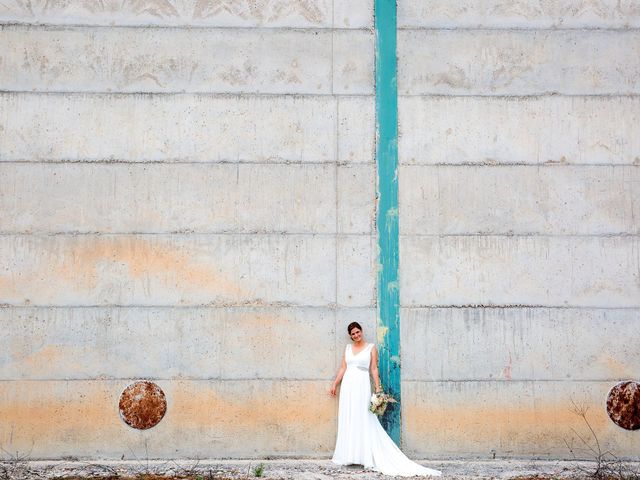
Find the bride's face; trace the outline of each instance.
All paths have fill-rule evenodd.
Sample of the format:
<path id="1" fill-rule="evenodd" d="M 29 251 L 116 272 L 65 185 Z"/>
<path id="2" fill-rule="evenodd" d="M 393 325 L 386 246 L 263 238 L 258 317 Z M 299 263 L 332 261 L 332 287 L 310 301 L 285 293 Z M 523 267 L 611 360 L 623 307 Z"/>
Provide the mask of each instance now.
<path id="1" fill-rule="evenodd" d="M 362 340 L 362 331 L 358 328 L 356 327 L 351 330 L 350 335 L 351 339 L 355 342 L 358 342 Z"/>

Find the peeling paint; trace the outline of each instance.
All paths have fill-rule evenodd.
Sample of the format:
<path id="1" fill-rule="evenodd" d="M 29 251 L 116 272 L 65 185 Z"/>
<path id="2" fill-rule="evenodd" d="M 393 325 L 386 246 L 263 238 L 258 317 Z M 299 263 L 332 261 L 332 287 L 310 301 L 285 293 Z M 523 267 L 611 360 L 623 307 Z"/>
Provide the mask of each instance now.
<path id="1" fill-rule="evenodd" d="M 399 283 L 397 280 L 395 281 L 388 282 L 387 287 L 387 288 L 390 293 L 394 293 L 399 291 Z"/>
<path id="2" fill-rule="evenodd" d="M 381 381 L 387 391 L 401 402 L 400 362 L 391 360 L 400 356 L 400 324 L 398 276 L 399 258 L 398 199 L 398 178 L 397 174 L 398 156 L 397 144 L 398 130 L 398 116 L 396 42 L 396 22 L 397 8 L 395 0 L 375 0 L 376 56 L 376 121 L 377 133 L 376 155 L 378 178 L 378 191 L 377 226 L 380 268 L 378 272 L 378 339 L 382 340 L 379 344 L 379 364 Z M 401 408 L 391 407 L 382 419 L 382 424 L 393 439 L 399 446 L 401 439 Z"/>
<path id="3" fill-rule="evenodd" d="M 378 344 L 382 344 L 385 342 L 385 338 L 388 333 L 389 329 L 387 326 L 379 325 L 378 325 L 376 330 L 377 342 Z"/>

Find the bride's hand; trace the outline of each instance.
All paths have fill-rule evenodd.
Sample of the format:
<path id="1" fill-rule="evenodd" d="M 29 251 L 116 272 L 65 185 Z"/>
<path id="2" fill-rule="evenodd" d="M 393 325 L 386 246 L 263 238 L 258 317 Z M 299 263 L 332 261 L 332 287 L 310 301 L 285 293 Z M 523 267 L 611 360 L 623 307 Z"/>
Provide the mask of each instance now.
<path id="1" fill-rule="evenodd" d="M 336 386 L 334 385 L 332 385 L 329 391 L 330 395 L 335 397 L 336 395 Z"/>

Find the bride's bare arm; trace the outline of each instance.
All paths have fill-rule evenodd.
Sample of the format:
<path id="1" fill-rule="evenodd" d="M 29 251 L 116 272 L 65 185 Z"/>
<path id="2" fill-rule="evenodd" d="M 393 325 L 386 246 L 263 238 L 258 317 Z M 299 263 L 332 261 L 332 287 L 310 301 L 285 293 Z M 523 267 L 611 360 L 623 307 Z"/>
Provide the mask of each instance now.
<path id="1" fill-rule="evenodd" d="M 370 373 L 374 381 L 375 391 L 378 392 L 382 390 L 380 382 L 378 366 L 378 353 L 375 345 L 372 347 L 371 356 Z"/>
<path id="2" fill-rule="evenodd" d="M 342 363 L 335 380 L 332 386 L 329 391 L 330 395 L 335 396 L 337 388 L 341 381 L 343 377 L 347 367 L 345 358 L 343 355 L 343 358 Z"/>

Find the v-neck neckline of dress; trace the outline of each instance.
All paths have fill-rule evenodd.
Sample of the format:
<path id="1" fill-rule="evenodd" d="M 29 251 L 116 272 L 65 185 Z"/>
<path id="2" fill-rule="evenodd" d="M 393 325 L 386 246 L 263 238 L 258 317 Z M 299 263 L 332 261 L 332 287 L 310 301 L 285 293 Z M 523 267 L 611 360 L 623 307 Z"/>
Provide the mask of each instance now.
<path id="1" fill-rule="evenodd" d="M 369 343 L 367 343 L 358 353 L 354 353 L 353 349 L 353 345 L 351 345 L 351 352 L 354 357 L 358 355 L 368 348 L 369 347 Z"/>

